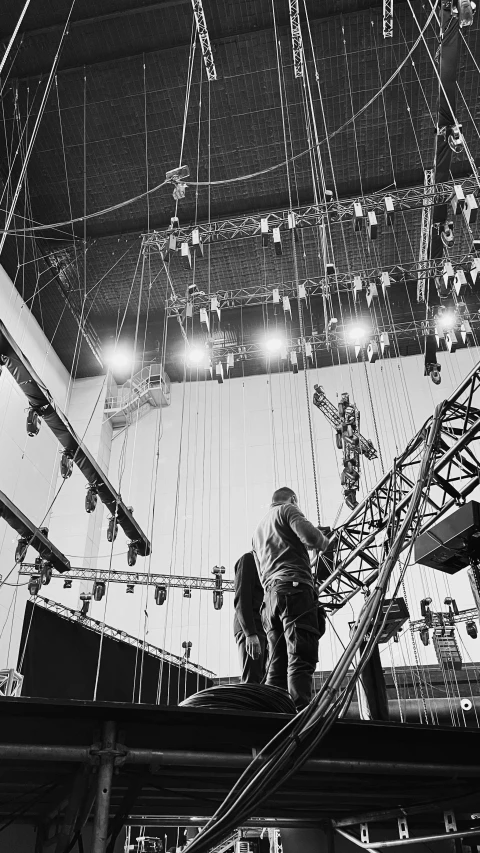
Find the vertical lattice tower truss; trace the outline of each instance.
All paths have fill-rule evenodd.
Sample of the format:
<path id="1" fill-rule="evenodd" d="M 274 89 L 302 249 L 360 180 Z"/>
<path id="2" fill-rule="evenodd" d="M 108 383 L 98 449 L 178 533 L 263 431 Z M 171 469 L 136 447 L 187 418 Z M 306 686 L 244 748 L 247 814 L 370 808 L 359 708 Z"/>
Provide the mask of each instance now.
<path id="1" fill-rule="evenodd" d="M 303 77 L 303 43 L 300 24 L 299 0 L 289 0 L 289 9 L 291 30 L 293 58 L 294 62 L 294 74 L 296 78 Z"/>
<path id="2" fill-rule="evenodd" d="M 211 48 L 210 40 L 203 9 L 202 0 L 192 0 L 192 5 L 196 23 L 197 30 L 201 46 L 202 53 L 207 74 L 208 81 L 217 80 L 217 74 Z"/>
<path id="3" fill-rule="evenodd" d="M 393 0 L 383 0 L 383 38 L 393 37 Z"/>
<path id="4" fill-rule="evenodd" d="M 419 256 L 418 259 L 419 265 L 417 285 L 417 302 L 425 302 L 425 297 L 426 283 L 428 279 L 429 257 L 429 250 L 431 229 L 432 215 L 431 196 L 434 192 L 435 178 L 435 173 L 433 169 L 427 169 L 424 173 L 424 198 L 422 211 Z"/>

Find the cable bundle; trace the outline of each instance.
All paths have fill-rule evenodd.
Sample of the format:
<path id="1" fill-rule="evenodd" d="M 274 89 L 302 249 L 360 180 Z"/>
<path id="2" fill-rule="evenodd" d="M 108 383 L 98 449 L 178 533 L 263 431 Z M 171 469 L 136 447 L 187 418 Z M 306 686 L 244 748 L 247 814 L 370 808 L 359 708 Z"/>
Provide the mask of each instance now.
<path id="1" fill-rule="evenodd" d="M 393 512 L 391 520 L 391 544 L 386 557 L 379 570 L 377 585 L 363 605 L 349 643 L 320 691 L 306 708 L 291 720 L 256 756 L 241 776 L 214 815 L 186 849 L 186 853 L 206 853 L 225 838 L 234 828 L 240 826 L 255 813 L 266 798 L 272 796 L 305 762 L 322 740 L 348 703 L 354 688 L 377 643 L 388 617 L 390 608 L 382 609 L 391 576 L 408 534 L 412 547 L 417 527 L 422 517 L 421 502 L 426 500 L 434 467 L 435 452 L 445 407 L 443 402 L 437 406 L 433 418 L 425 429 L 427 434 L 417 482 L 403 520 Z M 345 676 L 358 653 L 359 662 L 347 685 L 342 687 Z M 396 585 L 398 590 L 406 568 L 406 562 Z"/>
<path id="2" fill-rule="evenodd" d="M 296 713 L 294 704 L 289 694 L 281 688 L 259 684 L 241 684 L 219 685 L 208 688 L 193 695 L 181 702 L 179 706 L 201 708 L 211 710 L 228 710 L 282 713 L 293 715 Z"/>

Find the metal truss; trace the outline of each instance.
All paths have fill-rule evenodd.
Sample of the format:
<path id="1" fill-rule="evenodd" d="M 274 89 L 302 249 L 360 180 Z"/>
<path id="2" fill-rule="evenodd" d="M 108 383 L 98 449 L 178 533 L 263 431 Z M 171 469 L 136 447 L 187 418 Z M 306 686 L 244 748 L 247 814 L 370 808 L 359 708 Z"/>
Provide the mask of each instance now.
<path id="1" fill-rule="evenodd" d="M 199 577 L 168 575 L 130 571 L 112 571 L 97 569 L 85 569 L 72 566 L 68 573 L 68 580 L 79 580 L 89 582 L 102 581 L 136 585 L 159 586 L 189 590 L 197 589 L 211 591 L 219 590 L 217 576 L 203 578 Z M 26 576 L 38 573 L 34 563 L 22 563 L 19 574 Z M 221 578 L 221 590 L 233 593 L 234 587 L 234 581 Z M 65 580 L 65 575 L 62 579 L 59 575 L 52 574 L 52 579 L 56 578 Z"/>
<path id="2" fill-rule="evenodd" d="M 453 624 L 468 622 L 479 618 L 479 612 L 477 608 L 471 608 L 459 612 L 451 617 L 446 613 L 431 612 L 432 621 L 430 625 L 423 619 L 409 621 L 409 629 L 413 631 L 420 631 L 424 628 L 437 629 L 448 627 Z"/>
<path id="3" fill-rule="evenodd" d="M 169 652 L 162 650 L 111 626 L 105 625 L 99 621 L 82 615 L 80 611 L 75 611 L 49 599 L 36 596 L 34 600 L 36 605 L 55 613 L 70 622 L 77 623 L 94 632 L 128 644 L 141 649 L 158 659 L 175 665 L 210 678 L 214 677 L 214 673 L 198 665 L 186 661 L 184 657 L 177 656 Z"/>
<path id="4" fill-rule="evenodd" d="M 233 354 L 236 360 L 248 360 L 268 357 L 270 364 L 288 362 L 288 355 L 291 350 L 299 354 L 303 353 L 299 337 L 285 336 L 285 350 L 275 354 L 267 354 L 262 337 L 241 343 L 235 342 L 229 342 L 224 339 L 209 341 L 209 352 L 216 362 L 227 358 L 228 354 Z M 351 357 L 354 361 L 354 346 L 348 338 L 349 329 L 347 325 L 338 324 L 335 331 L 329 330 L 327 335 L 325 331 L 305 336 L 305 343 L 310 345 L 312 354 L 346 348 L 353 353 Z M 380 341 L 380 336 L 385 333 L 399 340 L 420 340 L 425 334 L 425 321 L 417 320 L 412 320 L 401 323 L 390 323 L 378 324 L 375 330 L 370 333 L 369 340 L 374 341 Z M 467 315 L 473 333 L 480 330 L 480 311 Z M 360 351 L 358 359 L 363 359 L 363 351 Z M 197 371 L 199 367 L 195 366 L 191 368 Z M 389 351 L 392 355 L 392 346 Z"/>
<path id="5" fill-rule="evenodd" d="M 286 233 L 291 229 L 293 212 L 294 228 L 317 227 L 327 215 L 332 223 L 353 219 L 353 202 L 360 202 L 364 211 L 373 211 L 379 214 L 385 213 L 385 199 L 387 195 L 392 201 L 396 212 L 405 211 L 423 208 L 425 199 L 424 186 L 418 186 L 385 193 L 384 191 L 340 200 L 333 200 L 290 210 L 276 211 L 204 223 L 176 229 L 175 233 L 178 243 L 185 242 L 192 244 L 192 231 L 197 229 L 202 243 L 214 243 L 259 236 L 261 235 L 261 220 L 268 219 L 269 229 L 277 228 Z M 435 184 L 431 204 L 448 203 L 452 197 L 454 185 L 461 185 L 465 195 L 469 193 L 476 193 L 478 189 L 477 181 L 471 176 L 464 179 Z M 143 249 L 164 252 L 168 245 L 171 231 L 167 230 L 150 231 L 143 235 Z"/>
<path id="6" fill-rule="evenodd" d="M 416 806 L 410 809 L 402 809 L 401 814 L 397 815 L 398 839 L 389 838 L 382 841 L 371 841 L 369 834 L 369 822 L 360 822 L 360 838 L 342 829 L 340 825 L 350 825 L 350 820 L 333 822 L 333 826 L 338 833 L 356 846 L 368 851 L 414 844 L 425 844 L 429 842 L 452 840 L 480 835 L 480 824 L 475 827 L 461 830 L 457 829 L 457 824 L 455 813 L 450 809 L 443 811 L 444 830 L 442 832 L 432 833 L 420 837 L 411 836 L 406 814 L 417 814 L 424 810 L 428 813 L 428 808 Z M 386 820 L 390 812 L 385 812 L 380 816 L 374 816 L 375 820 Z M 478 820 L 479 814 L 473 814 L 471 819 Z"/>
<path id="7" fill-rule="evenodd" d="M 393 0 L 383 0 L 383 38 L 393 37 Z"/>
<path id="8" fill-rule="evenodd" d="M 397 458 L 391 468 L 337 530 L 337 543 L 333 554 L 319 558 L 317 576 L 320 582 L 320 599 L 333 609 L 339 609 L 360 592 L 366 593 L 378 576 L 380 564 L 389 547 L 389 541 L 405 518 L 414 494 L 418 473 L 433 417 L 431 417 Z M 437 442 L 431 452 L 432 461 L 430 480 L 423 485 L 419 508 L 413 517 L 405 536 L 404 549 L 449 510 L 463 503 L 480 483 L 480 453 L 477 444 L 480 434 L 480 362 L 443 405 Z M 179 576 L 73 568 L 69 572 L 68 578 L 88 581 L 109 580 L 124 583 L 219 591 L 218 578 L 195 578 Z M 35 564 L 23 564 L 19 574 L 28 575 L 35 571 Z M 222 579 L 222 591 L 233 591 L 233 582 Z"/>
<path id="9" fill-rule="evenodd" d="M 435 174 L 434 169 L 427 169 L 424 173 L 424 195 L 421 224 L 419 256 L 419 265 L 417 289 L 417 302 L 424 302 L 426 286 L 429 278 L 428 272 L 430 265 L 428 260 L 431 230 L 432 212 L 432 198 L 434 190 Z"/>
<path id="10" fill-rule="evenodd" d="M 316 407 L 321 411 L 337 432 L 342 430 L 344 422 L 341 418 L 337 407 L 331 403 L 325 395 L 321 386 L 316 386 L 313 402 Z M 376 450 L 370 441 L 360 434 L 358 435 L 360 452 L 368 459 L 375 459 L 378 455 Z"/>
<path id="11" fill-rule="evenodd" d="M 289 10 L 291 31 L 294 68 L 294 74 L 296 78 L 303 77 L 303 42 L 300 23 L 299 0 L 289 0 Z"/>
<path id="12" fill-rule="evenodd" d="M 218 300 L 218 307 L 224 310 L 274 304 L 273 290 L 277 289 L 282 297 L 297 298 L 297 287 L 295 281 L 289 280 L 272 284 L 269 288 L 260 283 L 255 288 L 249 289 L 242 287 L 225 290 L 217 290 L 209 296 L 200 290 L 188 297 L 175 295 L 167 300 L 167 317 L 178 317 L 186 310 L 188 304 L 193 314 L 199 314 L 201 309 L 210 310 L 212 295 Z M 388 273 L 392 287 L 398 283 L 414 280 L 422 270 L 428 278 L 442 274 L 444 262 L 440 259 L 433 259 L 425 263 L 413 262 L 380 268 L 370 268 L 348 272 L 337 272 L 334 276 L 324 277 L 318 276 L 300 280 L 299 285 L 305 288 L 306 297 L 310 298 L 344 292 L 353 292 L 353 276 L 360 276 L 364 284 L 381 280 L 382 273 Z M 454 266 L 469 269 L 473 261 L 473 254 L 450 255 L 450 260 Z"/>
<path id="13" fill-rule="evenodd" d="M 87 481 L 89 490 L 92 496 L 98 495 L 112 514 L 116 516 L 120 525 L 131 541 L 130 546 L 143 556 L 150 554 L 150 543 L 147 537 L 118 492 L 114 488 L 99 465 L 75 431 L 63 411 L 58 407 L 49 391 L 37 374 L 27 358 L 0 319 L 0 365 L 4 365 L 25 395 L 31 412 L 45 422 L 63 449 L 65 461 L 74 462 Z"/>
<path id="14" fill-rule="evenodd" d="M 192 5 L 196 23 L 197 31 L 199 38 L 208 81 L 217 80 L 217 75 L 211 47 L 210 40 L 203 9 L 202 0 L 192 0 Z"/>
<path id="15" fill-rule="evenodd" d="M 430 418 L 395 461 L 391 469 L 361 502 L 337 531 L 338 541 L 335 555 L 330 562 L 320 559 L 318 576 L 322 579 L 321 593 L 324 601 L 334 607 L 341 607 L 360 591 L 366 592 L 378 575 L 379 566 L 388 550 L 390 539 L 404 519 L 414 494 L 420 465 L 433 418 Z M 433 450 L 430 481 L 423 487 L 420 507 L 411 522 L 405 539 L 404 548 L 408 548 L 412 540 L 427 529 L 450 509 L 463 503 L 480 482 L 480 453 L 476 443 L 480 434 L 480 362 L 472 371 L 453 395 L 443 404 L 439 438 Z"/>
<path id="16" fill-rule="evenodd" d="M 23 556 L 28 546 L 33 547 L 39 554 L 42 559 L 46 561 L 59 572 L 64 572 L 70 570 L 70 563 L 64 554 L 60 552 L 48 537 L 48 530 L 44 527 L 40 528 L 27 517 L 22 512 L 4 493 L 0 491 L 0 518 L 4 519 L 20 536 L 20 541 L 17 546 L 17 550 L 23 551 Z M 20 559 L 16 553 L 15 559 Z"/>

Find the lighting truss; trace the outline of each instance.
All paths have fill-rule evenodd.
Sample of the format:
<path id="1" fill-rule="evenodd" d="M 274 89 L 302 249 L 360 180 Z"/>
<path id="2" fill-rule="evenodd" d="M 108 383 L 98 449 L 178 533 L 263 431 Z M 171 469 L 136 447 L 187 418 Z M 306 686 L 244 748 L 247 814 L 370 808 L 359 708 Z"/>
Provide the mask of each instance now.
<path id="1" fill-rule="evenodd" d="M 424 197 L 422 211 L 420 238 L 419 258 L 418 262 L 419 266 L 417 288 L 417 302 L 425 302 L 425 291 L 429 276 L 429 250 L 431 230 L 432 212 L 432 197 L 434 192 L 435 174 L 434 169 L 427 169 L 424 173 Z"/>
<path id="2" fill-rule="evenodd" d="M 199 38 L 208 81 L 217 80 L 217 75 L 211 47 L 210 40 L 202 4 L 202 0 L 192 0 L 192 5 L 196 23 L 197 31 Z"/>
<path id="3" fill-rule="evenodd" d="M 380 565 L 398 528 L 405 518 L 414 494 L 419 471 L 433 417 L 426 422 L 400 455 L 395 459 L 394 464 L 337 530 L 337 545 L 331 562 L 319 557 L 320 598 L 327 605 L 338 610 L 360 592 L 366 593 L 378 576 Z M 419 508 L 411 521 L 405 537 L 404 549 L 448 511 L 463 503 L 480 483 L 480 362 L 444 404 L 439 417 L 440 422 L 438 440 L 431 450 L 430 479 L 423 484 Z M 127 572 L 81 569 L 73 567 L 68 574 L 69 578 L 87 581 L 103 579 L 124 583 L 159 585 L 180 588 L 218 590 L 216 579 Z M 20 575 L 29 575 L 36 570 L 34 564 L 21 564 Z M 222 579 L 222 590 L 232 592 L 234 582 Z M 75 618 L 84 619 L 78 613 Z"/>
<path id="4" fill-rule="evenodd" d="M 150 543 L 147 537 L 118 492 L 114 488 L 96 461 L 75 431 L 66 416 L 54 401 L 53 397 L 5 326 L 0 319 L 0 365 L 4 365 L 27 398 L 30 409 L 36 412 L 49 428 L 64 450 L 74 462 L 87 481 L 89 488 L 95 491 L 112 514 L 116 516 L 121 527 L 142 556 L 147 556 L 150 552 Z"/>
<path id="5" fill-rule="evenodd" d="M 94 632 L 128 644 L 141 649 L 156 658 L 183 668 L 195 673 L 203 675 L 209 678 L 214 677 L 214 673 L 198 665 L 186 661 L 184 657 L 177 656 L 169 652 L 162 650 L 111 626 L 105 625 L 101 622 L 86 616 L 82 616 L 80 611 L 73 610 L 51 600 L 37 596 L 34 600 L 36 605 L 55 613 L 70 622 L 77 623 Z"/>
<path id="6" fill-rule="evenodd" d="M 191 243 L 192 230 L 197 229 L 202 243 L 213 243 L 258 236 L 261 236 L 261 220 L 268 217 L 269 229 L 278 228 L 288 233 L 290 209 L 257 214 L 198 224 L 194 226 L 180 227 L 175 231 L 178 243 L 184 242 Z M 352 219 L 354 202 L 359 202 L 365 211 L 373 211 L 380 215 L 384 214 L 386 193 L 383 191 L 360 197 L 326 201 L 295 209 L 295 227 L 299 228 L 319 226 L 327 215 L 332 223 Z M 410 188 L 397 190 L 387 193 L 393 202 L 396 211 L 404 211 L 423 208 L 425 199 L 424 185 Z M 454 184 L 462 186 L 465 195 L 477 192 L 478 186 L 475 178 L 470 176 L 461 180 L 449 181 L 435 185 L 431 204 L 448 203 L 453 194 Z M 171 231 L 159 230 L 144 234 L 142 245 L 144 250 L 152 249 L 164 252 L 167 247 Z"/>
<path id="7" fill-rule="evenodd" d="M 2 492 L 0 492 L 0 517 L 6 521 L 26 542 L 38 552 L 40 556 L 54 567 L 58 572 L 67 572 L 70 568 L 70 563 L 64 554 L 59 551 L 44 532 L 45 528 L 41 529 L 22 513 L 20 509 Z"/>
<path id="8" fill-rule="evenodd" d="M 434 259 L 423 265 L 416 261 L 403 264 L 345 272 L 338 271 L 334 276 L 326 277 L 318 276 L 300 280 L 299 284 L 305 286 L 307 297 L 325 296 L 341 291 L 352 292 L 354 276 L 360 276 L 364 282 L 379 281 L 382 273 L 387 272 L 393 286 L 398 283 L 414 280 L 422 269 L 429 278 L 442 273 L 444 264 L 443 259 Z M 261 283 L 250 289 L 242 287 L 215 291 L 221 310 L 251 306 L 266 305 L 273 302 L 273 290 L 277 289 L 282 297 L 287 296 L 291 299 L 297 299 L 297 287 L 295 281 L 283 281 L 267 287 Z M 193 314 L 198 314 L 202 308 L 210 311 L 210 302 L 212 294 L 198 292 L 188 297 L 176 295 L 167 299 L 167 316 L 176 318 L 186 310 L 187 304 L 191 307 Z M 473 254 L 450 255 L 450 259 L 455 268 L 462 266 L 469 267 L 473 260 Z"/>
<path id="9" fill-rule="evenodd" d="M 393 0 L 383 0 L 383 38 L 393 37 Z"/>
<path id="10" fill-rule="evenodd" d="M 299 0 L 289 0 L 289 10 L 291 31 L 294 66 L 294 74 L 296 78 L 303 77 L 303 44 L 300 21 L 299 4 Z"/>
<path id="11" fill-rule="evenodd" d="M 187 589 L 192 590 L 196 589 L 214 591 L 218 589 L 217 580 L 215 576 L 203 578 L 199 577 L 166 575 L 128 571 L 112 571 L 97 569 L 85 569 L 72 566 L 68 573 L 68 579 L 90 582 L 101 581 L 127 584 L 155 586 L 160 585 L 171 588 Z M 19 574 L 27 576 L 37 573 L 35 565 L 30 563 L 22 563 Z M 234 580 L 226 580 L 222 577 L 222 591 L 234 592 Z M 53 574 L 52 579 L 64 579 L 59 575 Z"/>
<path id="12" fill-rule="evenodd" d="M 409 621 L 409 628 L 413 631 L 420 631 L 426 627 L 433 629 L 437 628 L 450 627 L 450 623 L 445 615 L 443 623 L 440 619 L 438 613 L 431 611 L 432 622 L 429 626 L 424 619 L 414 620 Z M 471 608 L 459 612 L 451 617 L 454 624 L 467 622 L 477 620 L 479 617 L 479 612 L 477 608 Z"/>
<path id="13" fill-rule="evenodd" d="M 226 359 L 229 354 L 233 354 L 236 359 L 244 361 L 267 357 L 263 340 L 245 340 L 241 343 L 235 342 L 227 342 L 222 339 L 210 341 L 211 353 L 216 361 Z M 305 343 L 311 345 L 312 353 L 331 352 L 332 348 L 336 351 L 340 349 L 347 349 L 352 352 L 353 361 L 353 345 L 348 339 L 349 326 L 338 324 L 335 331 L 329 329 L 328 334 L 324 331 L 304 336 Z M 425 320 L 413 320 L 405 322 L 378 324 L 376 330 L 369 335 L 369 341 L 375 340 L 380 344 L 380 336 L 385 333 L 399 340 L 420 341 L 425 334 Z M 286 336 L 285 345 L 287 352 L 294 351 L 301 355 L 302 348 L 298 337 L 292 337 Z M 472 312 L 468 317 L 472 331 L 480 334 L 480 312 Z M 282 352 L 267 355 L 271 363 L 282 360 Z"/>
<path id="14" fill-rule="evenodd" d="M 433 417 L 431 417 L 395 461 L 393 466 L 354 510 L 338 530 L 338 541 L 336 553 L 331 565 L 322 564 L 322 598 L 328 603 L 338 608 L 343 606 L 360 591 L 366 592 L 378 576 L 379 566 L 388 550 L 389 541 L 405 518 L 414 493 L 420 466 Z M 480 482 L 480 449 L 478 442 L 480 431 L 480 362 L 447 401 L 443 405 L 438 442 L 432 451 L 431 480 L 423 486 L 420 508 L 412 520 L 405 539 L 404 548 L 409 547 L 411 541 L 427 529 L 449 510 L 463 503 Z"/>

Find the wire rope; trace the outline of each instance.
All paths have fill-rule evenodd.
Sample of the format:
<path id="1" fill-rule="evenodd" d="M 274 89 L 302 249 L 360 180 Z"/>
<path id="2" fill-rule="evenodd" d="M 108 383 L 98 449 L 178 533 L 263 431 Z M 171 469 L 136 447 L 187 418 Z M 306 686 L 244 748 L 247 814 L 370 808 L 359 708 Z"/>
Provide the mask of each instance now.
<path id="1" fill-rule="evenodd" d="M 289 163 L 297 160 L 309 153 L 309 148 L 288 159 L 288 162 L 284 161 L 256 172 L 229 179 L 201 182 L 186 181 L 187 186 L 220 186 L 256 178 L 260 176 L 285 167 Z M 357 111 L 354 117 L 350 118 L 326 138 L 319 141 L 320 145 L 325 144 L 339 134 L 363 113 L 370 107 L 381 94 L 380 90 L 365 104 Z M 434 15 L 432 11 L 418 37 L 407 55 L 381 89 L 385 90 L 392 83 L 419 44 Z M 56 229 L 78 223 L 83 221 L 83 217 L 78 217 L 72 220 L 29 227 L 12 231 L 8 230 L 4 234 L 38 231 L 50 229 Z M 143 199 L 148 194 L 144 192 L 138 195 L 96 212 L 89 214 L 87 218 L 89 220 L 98 216 L 102 216 Z M 169 182 L 164 181 L 149 189 L 148 195 L 155 193 Z"/>

